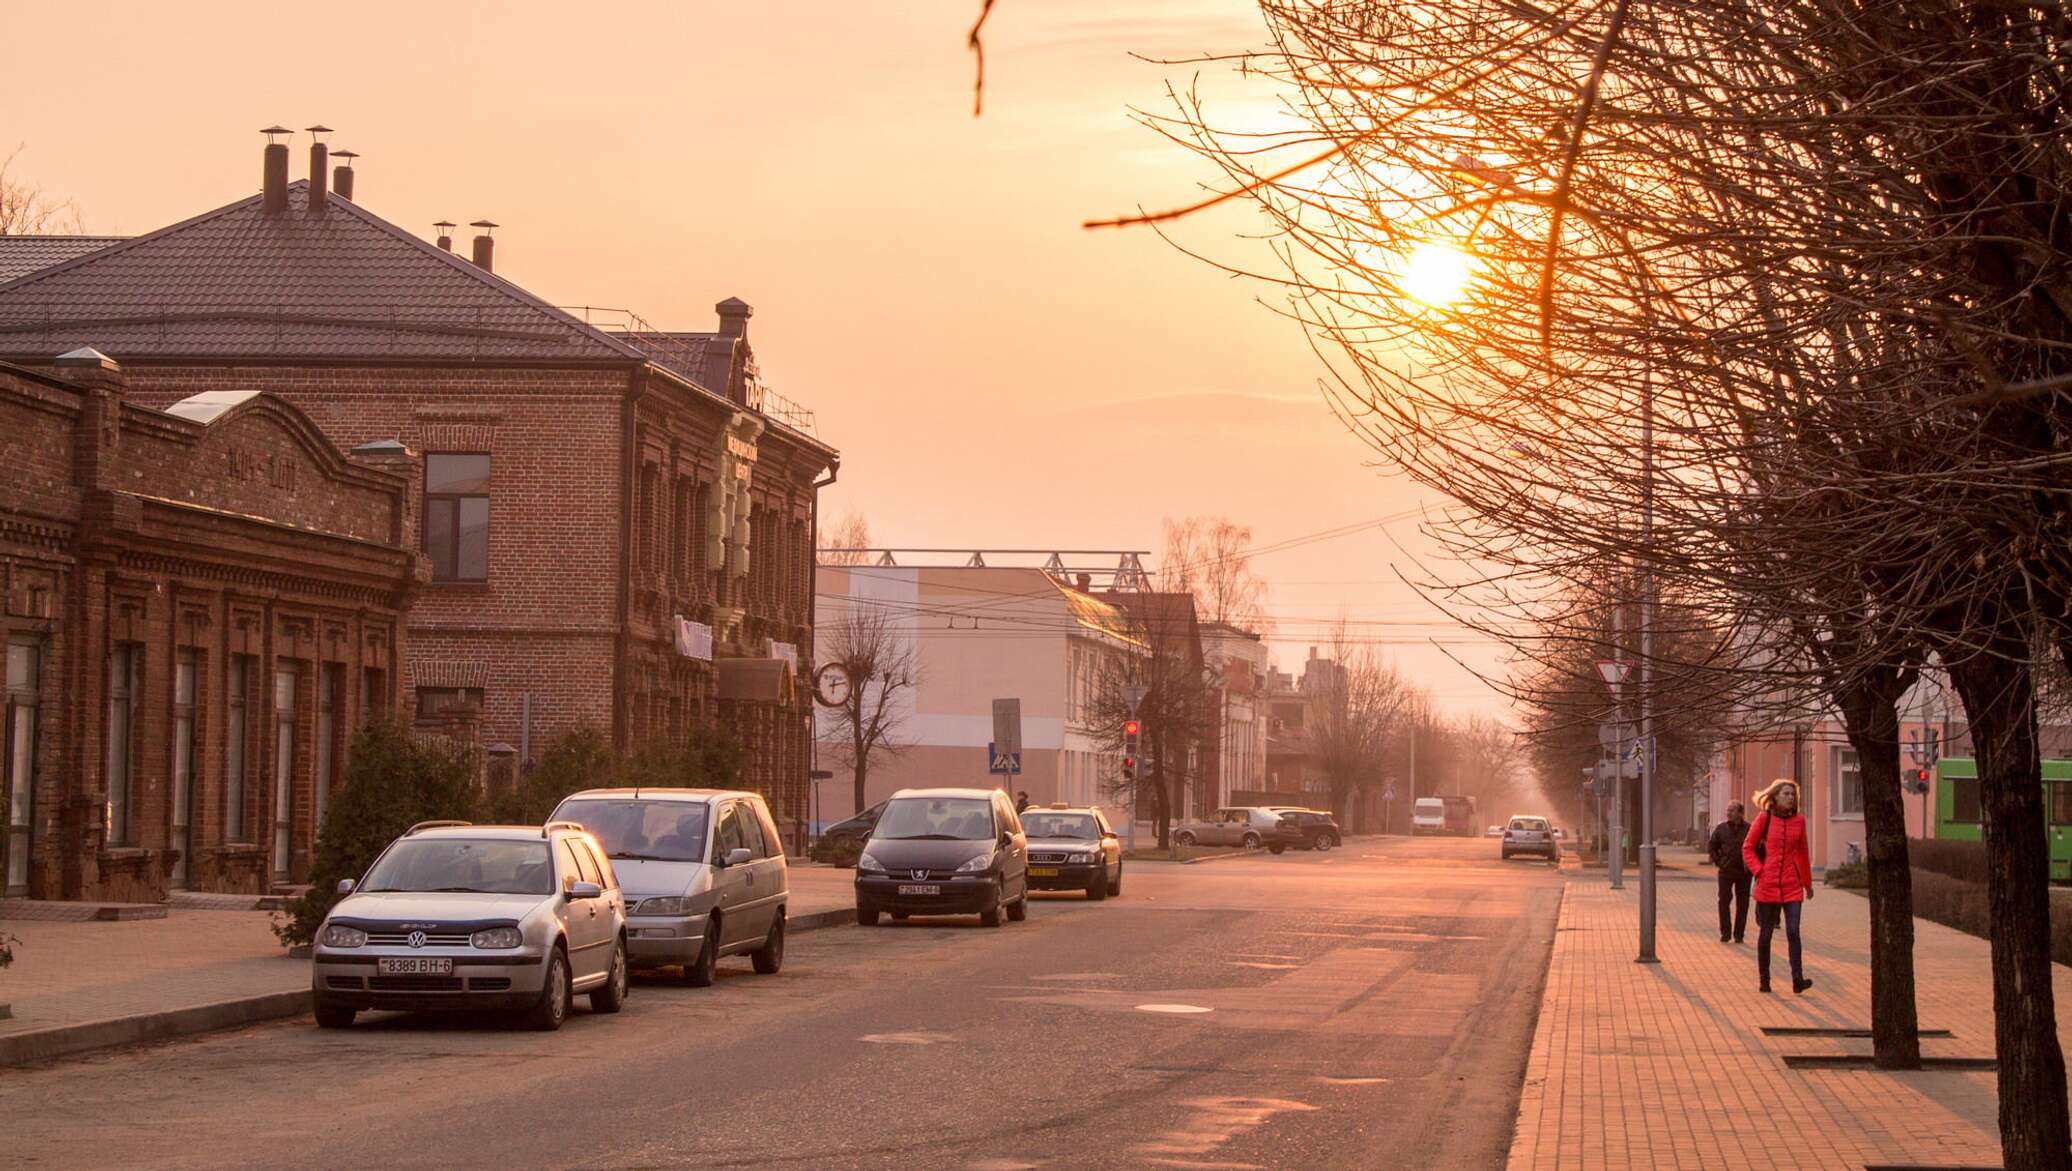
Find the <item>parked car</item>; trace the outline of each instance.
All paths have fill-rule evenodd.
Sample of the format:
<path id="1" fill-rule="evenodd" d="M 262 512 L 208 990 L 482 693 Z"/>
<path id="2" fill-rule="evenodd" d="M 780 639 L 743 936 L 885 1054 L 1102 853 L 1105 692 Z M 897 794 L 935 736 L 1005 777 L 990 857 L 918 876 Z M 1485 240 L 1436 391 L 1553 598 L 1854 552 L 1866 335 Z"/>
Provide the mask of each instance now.
<path id="1" fill-rule="evenodd" d="M 564 798 L 552 817 L 581 823 L 602 846 L 624 883 L 631 965 L 636 971 L 679 966 L 686 983 L 702 987 L 714 983 L 719 958 L 747 953 L 757 973 L 775 974 L 782 966 L 788 898 L 788 866 L 780 837 L 763 797 L 750 791 L 645 788 L 584 790 Z"/>
<path id="2" fill-rule="evenodd" d="M 853 866 L 855 861 L 886 803 L 882 801 L 849 818 L 831 825 L 824 829 L 809 851 L 809 855 L 813 860 L 839 866 Z"/>
<path id="3" fill-rule="evenodd" d="M 1299 847 L 1314 850 L 1328 850 L 1344 843 L 1342 831 L 1331 812 L 1306 808 L 1288 807 L 1271 807 L 1281 815 L 1283 822 L 1291 822 L 1300 837 Z"/>
<path id="4" fill-rule="evenodd" d="M 316 1022 L 322 1028 L 348 1028 L 359 1011 L 381 1009 L 414 1011 L 501 1010 L 521 1012 L 531 1028 L 559 1029 L 575 995 L 587 995 L 594 1012 L 617 1013 L 629 992 L 627 930 L 622 897 L 612 866 L 595 840 L 577 824 L 550 821 L 545 827 L 476 826 L 463 822 L 422 822 L 386 847 L 360 880 L 340 880 L 342 895 L 316 933 L 312 954 L 312 992 Z"/>
<path id="5" fill-rule="evenodd" d="M 1032 890 L 1084 890 L 1091 901 L 1122 894 L 1122 844 L 1101 809 L 1060 804 L 1024 810 L 1019 816 L 1029 845 L 1028 881 Z"/>
<path id="6" fill-rule="evenodd" d="M 1503 825 L 1491 824 L 1485 831 L 1485 837 L 1498 838 L 1502 837 L 1504 830 Z"/>
<path id="7" fill-rule="evenodd" d="M 1559 842 L 1549 821 L 1542 816 L 1513 816 L 1504 830 L 1501 851 L 1501 859 L 1508 860 L 1516 854 L 1535 854 L 1545 857 L 1548 861 L 1558 863 L 1560 855 Z"/>
<path id="8" fill-rule="evenodd" d="M 1303 844 L 1302 834 L 1281 811 L 1264 807 L 1228 807 L 1218 810 L 1208 819 L 1186 822 L 1173 832 L 1172 839 L 1176 845 L 1235 846 L 1245 848 L 1257 848 L 1263 845 L 1278 854 L 1292 844 Z"/>
<path id="9" fill-rule="evenodd" d="M 1026 918 L 1028 902 L 1027 839 L 1012 803 L 1003 792 L 986 789 L 939 788 L 902 790 L 890 797 L 858 860 L 855 881 L 857 920 L 861 926 L 875 926 L 883 913 L 899 921 L 913 915 L 977 914 L 983 926 L 998 927 L 1004 917 L 1017 922 Z"/>

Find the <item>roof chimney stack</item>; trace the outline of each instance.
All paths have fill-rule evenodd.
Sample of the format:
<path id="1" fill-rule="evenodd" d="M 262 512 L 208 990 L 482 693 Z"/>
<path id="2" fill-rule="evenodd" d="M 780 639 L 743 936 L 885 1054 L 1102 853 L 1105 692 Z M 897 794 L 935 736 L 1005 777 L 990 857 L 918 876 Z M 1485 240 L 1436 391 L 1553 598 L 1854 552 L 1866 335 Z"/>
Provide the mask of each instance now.
<path id="1" fill-rule="evenodd" d="M 264 155 L 262 192 L 263 196 L 262 209 L 269 214 L 276 214 L 287 209 L 288 146 L 284 143 L 275 141 L 275 136 L 293 133 L 278 125 L 261 130 L 267 137 Z"/>
<path id="2" fill-rule="evenodd" d="M 332 186 L 336 196 L 351 201 L 354 197 L 354 173 L 351 161 L 358 157 L 357 153 L 349 150 L 341 150 L 333 153 L 333 157 L 343 161 L 332 169 Z"/>
<path id="3" fill-rule="evenodd" d="M 331 131 L 320 124 L 306 128 L 313 136 L 310 152 L 310 166 L 307 214 L 313 217 L 321 217 L 325 212 L 328 202 L 328 147 L 315 137 Z"/>
<path id="4" fill-rule="evenodd" d="M 730 297 L 718 303 L 715 307 L 720 319 L 720 336 L 732 338 L 745 338 L 748 319 L 754 314 L 751 306 L 737 297 Z"/>
<path id="5" fill-rule="evenodd" d="M 1091 574 L 1082 572 L 1075 575 L 1075 586 L 1078 591 L 1089 593 L 1091 592 Z"/>
<path id="6" fill-rule="evenodd" d="M 480 234 L 474 236 L 472 258 L 474 264 L 486 272 L 493 272 L 493 240 L 490 233 L 498 225 L 485 219 L 471 222 L 470 226 L 481 229 Z"/>
<path id="7" fill-rule="evenodd" d="M 438 234 L 436 242 L 440 249 L 449 252 L 453 251 L 452 229 L 457 226 L 452 221 L 441 221 L 434 223 Z"/>

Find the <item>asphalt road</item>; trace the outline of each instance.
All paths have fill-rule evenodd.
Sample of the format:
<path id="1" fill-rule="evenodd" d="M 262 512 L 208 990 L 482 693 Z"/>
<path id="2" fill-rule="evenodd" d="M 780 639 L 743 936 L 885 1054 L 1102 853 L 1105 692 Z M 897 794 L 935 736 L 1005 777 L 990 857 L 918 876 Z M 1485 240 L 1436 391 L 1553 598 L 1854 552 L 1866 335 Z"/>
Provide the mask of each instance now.
<path id="1" fill-rule="evenodd" d="M 1192 866 L 1131 864 L 1122 898 L 1089 905 L 1077 895 L 1040 896 L 1027 922 L 990 930 L 952 920 L 830 929 L 793 938 L 783 973 L 760 978 L 735 959 L 708 990 L 644 980 L 616 1018 L 579 1011 L 554 1035 L 511 1031 L 493 1023 L 373 1014 L 348 1033 L 283 1022 L 0 1074 L 0 1165 L 79 1167 L 477 1166 L 905 1168 L 1258 1167 L 1497 1167 L 1504 1160 L 1563 881 L 1541 862 L 1498 862 L 1494 841 L 1367 839 L 1331 853 L 1251 857 Z"/>

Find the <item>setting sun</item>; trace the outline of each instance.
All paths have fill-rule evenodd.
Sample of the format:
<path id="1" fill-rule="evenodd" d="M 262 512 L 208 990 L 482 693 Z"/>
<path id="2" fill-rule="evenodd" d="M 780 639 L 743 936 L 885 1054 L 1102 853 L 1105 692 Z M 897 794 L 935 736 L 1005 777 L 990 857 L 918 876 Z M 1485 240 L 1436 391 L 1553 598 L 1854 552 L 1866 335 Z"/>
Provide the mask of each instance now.
<path id="1" fill-rule="evenodd" d="M 1427 242 L 1417 246 L 1406 259 L 1400 286 L 1404 293 L 1424 304 L 1436 307 L 1449 304 L 1462 297 L 1473 274 L 1474 263 L 1471 255 L 1452 245 L 1435 242 Z"/>

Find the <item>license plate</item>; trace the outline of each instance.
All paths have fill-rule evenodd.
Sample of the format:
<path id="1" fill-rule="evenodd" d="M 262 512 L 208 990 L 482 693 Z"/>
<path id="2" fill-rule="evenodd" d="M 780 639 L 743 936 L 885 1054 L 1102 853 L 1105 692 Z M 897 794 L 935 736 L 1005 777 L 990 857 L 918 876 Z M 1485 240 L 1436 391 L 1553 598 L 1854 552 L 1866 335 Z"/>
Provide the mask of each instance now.
<path id="1" fill-rule="evenodd" d="M 1057 877 L 1060 873 L 1059 869 L 1052 867 L 1030 867 L 1027 872 L 1031 877 Z"/>
<path id="2" fill-rule="evenodd" d="M 941 888 L 939 884 L 900 884 L 897 889 L 898 894 L 904 896 L 934 896 L 940 894 Z"/>
<path id="3" fill-rule="evenodd" d="M 378 959 L 378 973 L 384 975 L 450 975 L 453 970 L 453 960 L 448 958 L 408 957 L 384 958 Z"/>

